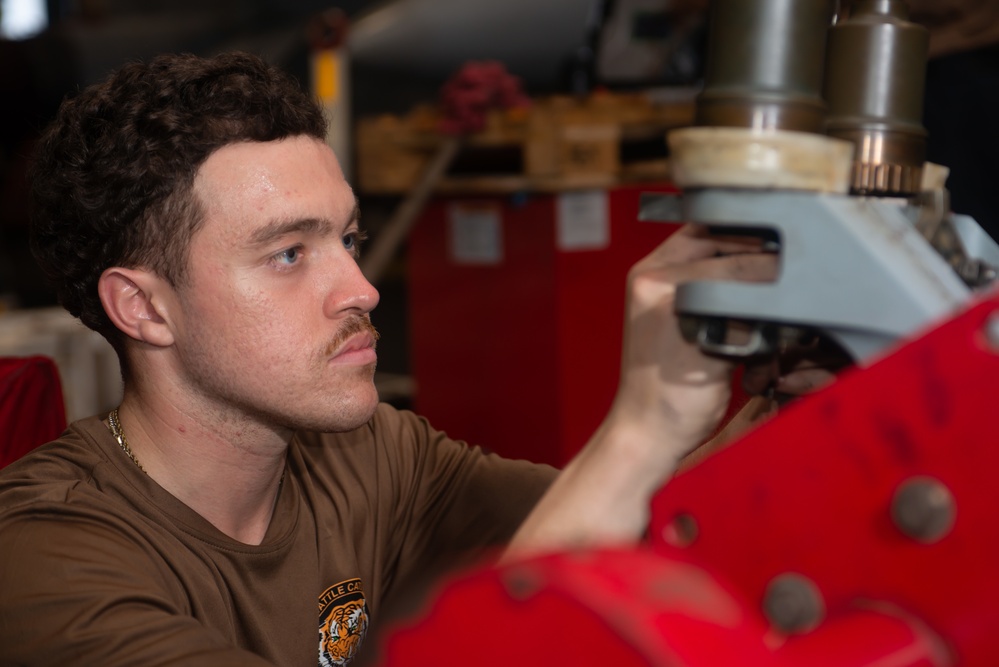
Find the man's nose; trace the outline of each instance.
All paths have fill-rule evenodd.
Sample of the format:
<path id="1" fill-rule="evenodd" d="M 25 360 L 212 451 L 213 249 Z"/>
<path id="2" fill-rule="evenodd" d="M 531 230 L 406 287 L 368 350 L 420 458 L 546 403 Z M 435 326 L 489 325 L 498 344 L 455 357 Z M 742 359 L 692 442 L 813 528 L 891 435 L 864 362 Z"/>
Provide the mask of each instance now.
<path id="1" fill-rule="evenodd" d="M 364 277 L 356 261 L 351 257 L 339 259 L 340 266 L 331 275 L 329 289 L 325 304 L 324 313 L 327 317 L 336 318 L 347 314 L 363 314 L 371 312 L 379 302 L 379 294 L 375 287 Z"/>

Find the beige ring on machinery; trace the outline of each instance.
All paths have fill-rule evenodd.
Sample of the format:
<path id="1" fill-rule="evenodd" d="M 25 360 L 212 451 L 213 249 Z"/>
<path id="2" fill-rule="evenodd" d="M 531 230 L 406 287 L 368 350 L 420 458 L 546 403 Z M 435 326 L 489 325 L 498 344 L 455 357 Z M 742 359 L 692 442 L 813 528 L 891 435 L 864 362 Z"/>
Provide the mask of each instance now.
<path id="1" fill-rule="evenodd" d="M 711 187 L 794 190 L 847 194 L 850 190 L 854 145 L 850 142 L 812 133 L 783 130 L 704 126 L 684 128 L 670 132 L 667 138 L 670 154 L 670 167 L 674 184 L 683 189 Z"/>

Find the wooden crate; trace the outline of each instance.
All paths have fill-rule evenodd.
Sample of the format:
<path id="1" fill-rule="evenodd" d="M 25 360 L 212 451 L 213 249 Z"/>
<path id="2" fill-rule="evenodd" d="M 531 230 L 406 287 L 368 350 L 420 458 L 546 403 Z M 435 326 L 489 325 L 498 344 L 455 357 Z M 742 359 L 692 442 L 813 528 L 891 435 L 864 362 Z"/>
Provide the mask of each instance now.
<path id="1" fill-rule="evenodd" d="M 645 94 L 619 94 L 603 92 L 581 99 L 559 96 L 536 99 L 530 108 L 490 112 L 484 129 L 466 137 L 458 156 L 436 191 L 448 193 L 474 192 L 547 191 L 591 187 L 608 187 L 622 183 L 668 178 L 664 134 L 670 129 L 691 124 L 695 107 L 690 99 L 669 102 L 657 101 Z M 358 122 L 356 145 L 358 188 L 366 194 L 404 194 L 414 186 L 441 142 L 438 112 L 430 105 L 418 107 L 405 116 L 381 116 L 363 119 Z"/>

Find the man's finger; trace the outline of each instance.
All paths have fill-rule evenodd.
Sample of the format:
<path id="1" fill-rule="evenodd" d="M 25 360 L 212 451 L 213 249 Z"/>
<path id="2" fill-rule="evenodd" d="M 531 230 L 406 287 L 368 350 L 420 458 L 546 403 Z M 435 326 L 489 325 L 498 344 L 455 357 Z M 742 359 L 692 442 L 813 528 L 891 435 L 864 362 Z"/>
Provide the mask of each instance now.
<path id="1" fill-rule="evenodd" d="M 778 393 L 800 396 L 821 389 L 832 382 L 836 376 L 833 371 L 823 368 L 809 368 L 795 371 L 777 378 L 775 389 Z"/>
<path id="2" fill-rule="evenodd" d="M 646 257 L 644 261 L 659 265 L 675 264 L 722 255 L 765 252 L 767 243 L 762 239 L 750 236 L 734 235 L 712 235 L 706 226 L 689 224 L 680 228 Z"/>
<path id="3" fill-rule="evenodd" d="M 774 356 L 763 360 L 750 361 L 745 364 L 741 380 L 744 391 L 750 395 L 765 395 L 773 386 L 779 375 L 778 359 Z"/>
<path id="4" fill-rule="evenodd" d="M 683 267 L 683 274 L 678 282 L 697 280 L 730 280 L 746 282 L 772 282 L 777 279 L 779 272 L 779 258 L 769 253 L 748 253 L 705 258 Z"/>

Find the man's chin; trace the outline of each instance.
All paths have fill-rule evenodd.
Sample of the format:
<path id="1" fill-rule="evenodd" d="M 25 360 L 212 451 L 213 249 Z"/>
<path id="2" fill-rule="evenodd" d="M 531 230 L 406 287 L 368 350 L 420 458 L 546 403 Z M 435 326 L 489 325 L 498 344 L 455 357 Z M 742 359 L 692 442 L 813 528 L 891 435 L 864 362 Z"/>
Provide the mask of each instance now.
<path id="1" fill-rule="evenodd" d="M 359 387 L 353 392 L 348 400 L 339 403 L 332 412 L 325 431 L 330 432 L 344 432 L 356 429 L 368 423 L 373 416 L 380 401 L 378 393 L 373 382 L 369 380 L 363 388 Z"/>
<path id="2" fill-rule="evenodd" d="M 333 429 L 333 432 L 341 432 L 352 431 L 365 425 L 372 419 L 377 408 L 378 402 L 377 398 L 370 405 L 363 410 L 359 410 L 354 416 L 353 420 L 346 419 L 339 424 L 340 428 Z"/>
<path id="3" fill-rule="evenodd" d="M 303 411 L 304 405 L 299 404 L 299 409 L 292 409 L 281 415 L 273 414 L 274 421 L 293 431 L 304 431 L 333 433 L 350 431 L 358 428 L 369 422 L 373 416 L 380 401 L 378 393 L 371 379 L 352 383 L 348 389 L 340 388 L 325 400 L 314 402 Z"/>

